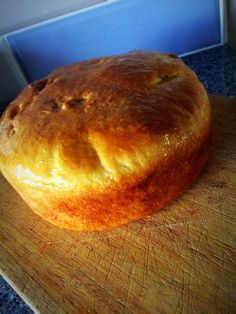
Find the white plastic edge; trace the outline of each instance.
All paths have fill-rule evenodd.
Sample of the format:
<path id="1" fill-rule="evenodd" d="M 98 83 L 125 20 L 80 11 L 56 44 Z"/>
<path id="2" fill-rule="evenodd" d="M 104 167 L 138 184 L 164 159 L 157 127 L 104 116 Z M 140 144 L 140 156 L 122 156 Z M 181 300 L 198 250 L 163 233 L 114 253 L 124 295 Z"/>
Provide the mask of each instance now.
<path id="1" fill-rule="evenodd" d="M 0 40 L 2 43 L 2 51 L 8 62 L 9 68 L 15 73 L 17 81 L 23 88 L 27 83 L 27 81 L 22 71 L 21 70 L 19 65 L 14 55 L 7 42 L 5 35 L 1 36 L 0 35 Z"/>
<path id="2" fill-rule="evenodd" d="M 228 42 L 228 27 L 227 10 L 227 1 L 225 0 L 219 0 L 220 18 L 220 24 L 221 40 L 221 44 L 226 44 L 224 43 Z"/>

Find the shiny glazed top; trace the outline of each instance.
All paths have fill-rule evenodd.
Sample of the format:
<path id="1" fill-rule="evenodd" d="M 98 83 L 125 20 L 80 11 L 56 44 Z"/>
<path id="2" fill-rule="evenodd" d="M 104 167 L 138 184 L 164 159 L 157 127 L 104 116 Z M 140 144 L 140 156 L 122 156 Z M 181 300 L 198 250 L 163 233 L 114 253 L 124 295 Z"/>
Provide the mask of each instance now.
<path id="1" fill-rule="evenodd" d="M 47 77 L 28 86 L 5 111 L 0 121 L 0 169 L 7 178 L 17 178 L 22 184 L 55 190 L 61 189 L 66 190 L 75 189 L 77 194 L 84 193 L 88 189 L 104 188 L 109 184 L 131 184 L 168 155 L 170 150 L 184 144 L 185 140 L 192 136 L 195 140 L 201 130 L 206 125 L 210 110 L 205 90 L 193 72 L 177 56 L 150 52 L 135 51 L 127 54 L 77 63 L 57 70 Z"/>

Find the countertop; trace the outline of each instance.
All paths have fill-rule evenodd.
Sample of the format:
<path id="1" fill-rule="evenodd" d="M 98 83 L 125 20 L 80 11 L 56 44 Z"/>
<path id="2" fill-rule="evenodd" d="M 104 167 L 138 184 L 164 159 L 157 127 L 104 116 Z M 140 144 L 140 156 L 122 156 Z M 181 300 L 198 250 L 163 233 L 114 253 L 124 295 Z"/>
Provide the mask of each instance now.
<path id="1" fill-rule="evenodd" d="M 190 55 L 183 58 L 184 62 L 191 67 L 193 71 L 197 74 L 199 78 L 202 82 L 207 90 L 209 94 L 225 96 L 232 97 L 236 97 L 236 49 L 231 46 L 227 44 L 222 46 L 204 51 L 200 53 Z"/>
<path id="2" fill-rule="evenodd" d="M 195 54 L 189 56 L 183 57 L 183 60 L 193 69 L 205 86 L 209 94 L 221 95 L 231 97 L 236 97 L 236 49 L 226 44 L 226 45 Z M 30 309 L 11 288 L 1 276 L 0 279 L 0 314 L 16 313 L 20 314 L 25 313 L 33 313 Z"/>

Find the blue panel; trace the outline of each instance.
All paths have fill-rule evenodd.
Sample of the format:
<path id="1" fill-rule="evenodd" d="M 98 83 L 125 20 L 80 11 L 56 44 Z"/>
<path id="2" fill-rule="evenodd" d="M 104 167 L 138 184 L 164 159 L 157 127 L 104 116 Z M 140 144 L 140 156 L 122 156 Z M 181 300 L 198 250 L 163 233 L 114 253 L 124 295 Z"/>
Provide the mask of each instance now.
<path id="1" fill-rule="evenodd" d="M 134 0 L 123 0 L 96 7 L 44 24 L 9 35 L 7 38 L 29 82 L 40 78 L 59 66 L 90 58 L 126 52 L 135 49 L 144 49 L 171 52 L 177 54 L 181 54 L 212 45 L 220 43 L 220 24 L 219 1 L 215 0 Z"/>

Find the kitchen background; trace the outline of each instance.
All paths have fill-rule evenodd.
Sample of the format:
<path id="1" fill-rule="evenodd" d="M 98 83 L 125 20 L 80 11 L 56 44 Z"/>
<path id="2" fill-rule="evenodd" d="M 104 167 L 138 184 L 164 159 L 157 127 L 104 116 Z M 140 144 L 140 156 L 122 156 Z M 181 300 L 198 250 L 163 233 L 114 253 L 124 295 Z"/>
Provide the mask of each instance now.
<path id="1" fill-rule="evenodd" d="M 44 0 L 9 0 L 0 2 L 0 107 L 1 111 L 26 83 L 25 77 L 30 81 L 36 78 L 40 73 L 33 74 L 32 68 L 25 66 L 25 60 L 21 59 L 22 54 L 16 56 L 18 49 L 22 49 L 22 53 L 24 49 L 22 45 L 24 35 L 9 36 L 8 43 L 12 44 L 13 54 L 6 43 L 6 35 L 17 30 L 66 14 L 92 6 L 104 3 L 114 4 L 114 2 L 129 2 L 127 1 L 76 0 L 54 0 L 50 1 Z M 236 97 L 236 51 L 234 47 L 236 47 L 236 0 L 222 1 L 206 0 L 199 0 L 203 8 L 202 16 L 204 17 L 204 10 L 208 7 L 216 7 L 219 3 L 227 8 L 227 13 L 224 19 L 224 40 L 218 42 L 217 47 L 208 50 L 184 57 L 184 61 L 197 73 L 207 89 L 209 93 L 223 95 L 232 97 Z M 0 278 L 0 313 L 30 313 L 31 311 L 1 276 Z M 158 11 L 155 4 L 158 2 L 160 6 L 165 2 L 165 6 L 170 6 L 171 1 L 142 1 L 144 10 L 145 8 L 145 2 L 147 7 L 153 3 L 158 19 Z M 184 13 L 184 4 L 190 8 L 188 3 L 193 3 L 197 1 L 179 0 L 175 3 L 181 2 L 182 7 Z M 153 26 L 148 19 L 145 26 L 151 30 Z M 196 17 L 196 12 L 192 11 L 192 20 L 202 17 Z M 212 22 L 216 21 L 217 14 L 212 14 Z M 201 38 L 196 38 L 196 42 L 201 45 Z M 201 30 L 203 34 L 207 32 L 206 28 Z M 194 38 L 189 38 L 189 42 L 193 42 Z M 138 6 L 142 2 L 136 0 Z M 105 8 L 109 13 L 109 5 Z M 206 43 L 206 46 L 211 46 L 211 43 Z M 173 30 L 173 37 L 177 35 Z M 214 32 L 208 35 L 213 37 Z M 215 33 L 216 40 L 217 42 L 217 34 Z M 206 16 L 206 21 L 210 18 Z M 101 54 L 105 51 L 101 49 Z M 135 1 L 132 1 L 135 7 Z M 175 10 L 172 15 L 175 16 Z M 97 18 L 95 14 L 93 18 Z M 184 54 L 183 50 L 180 54 Z M 145 17 L 145 10 L 143 12 Z"/>

